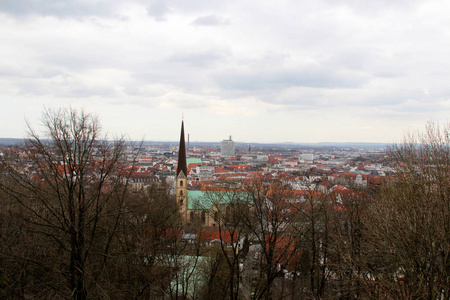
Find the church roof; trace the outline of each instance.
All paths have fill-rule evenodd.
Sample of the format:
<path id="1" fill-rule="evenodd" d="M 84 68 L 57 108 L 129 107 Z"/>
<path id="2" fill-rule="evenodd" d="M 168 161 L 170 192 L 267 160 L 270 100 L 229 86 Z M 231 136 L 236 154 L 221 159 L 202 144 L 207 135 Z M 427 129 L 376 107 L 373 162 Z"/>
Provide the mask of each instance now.
<path id="1" fill-rule="evenodd" d="M 236 201 L 251 203 L 251 194 L 246 191 L 220 191 L 222 190 L 211 191 L 187 190 L 188 204 L 188 210 L 209 210 L 215 203 L 224 204 L 228 204 Z"/>
<path id="2" fill-rule="evenodd" d="M 202 164 L 202 160 L 199 158 L 187 158 L 186 161 L 187 162 L 187 166 L 189 166 L 189 164 Z"/>
<path id="3" fill-rule="evenodd" d="M 179 146 L 178 161 L 178 165 L 176 175 L 178 176 L 181 171 L 183 171 L 184 175 L 187 176 L 187 171 L 186 152 L 185 144 L 184 129 L 184 121 L 182 121 L 181 130 L 180 142 Z"/>

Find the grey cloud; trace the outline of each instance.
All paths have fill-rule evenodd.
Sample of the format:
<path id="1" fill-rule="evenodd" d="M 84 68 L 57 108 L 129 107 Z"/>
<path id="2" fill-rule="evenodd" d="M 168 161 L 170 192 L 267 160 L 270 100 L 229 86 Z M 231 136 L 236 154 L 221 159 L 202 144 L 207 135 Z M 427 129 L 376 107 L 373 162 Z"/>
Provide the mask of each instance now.
<path id="1" fill-rule="evenodd" d="M 412 106 L 409 102 L 401 105 L 395 106 L 383 106 L 381 105 L 373 108 L 370 112 L 366 111 L 364 112 L 368 117 L 372 118 L 392 120 L 393 119 L 397 120 L 401 119 L 408 120 L 416 120 L 421 119 L 425 120 L 434 115 L 442 109 L 441 107 L 430 107 L 426 105 L 416 105 Z"/>
<path id="2" fill-rule="evenodd" d="M 69 0 L 0 0 L 0 11 L 10 15 L 21 16 L 37 15 L 48 16 L 54 16 L 62 18 L 79 18 L 91 16 L 110 16 L 119 17 L 121 8 L 130 4 L 136 4 L 144 6 L 148 15 L 159 21 L 165 20 L 168 14 L 173 12 L 199 13 L 220 8 L 223 4 L 222 1 L 213 1 L 193 0 L 189 1 L 181 0 L 130 0 L 126 1 L 120 0 L 93 0 L 89 1 Z"/>
<path id="3" fill-rule="evenodd" d="M 139 99 L 133 98 L 125 99 L 119 98 L 121 99 L 114 99 L 108 103 L 115 105 L 123 105 L 124 103 L 138 106 L 142 108 L 153 108 L 157 107 L 160 103 L 158 99 L 150 97 L 146 97 L 145 99 Z"/>
<path id="4" fill-rule="evenodd" d="M 404 76 L 404 74 L 398 71 L 388 70 L 385 71 L 375 72 L 373 75 L 377 77 L 386 78 L 395 78 L 399 77 Z"/>
<path id="5" fill-rule="evenodd" d="M 13 15 L 42 15 L 47 16 L 70 17 L 76 17 L 98 15 L 107 15 L 112 13 L 116 7 L 115 2 L 113 1 L 83 1 L 61 0 L 4 0 L 0 2 L 0 11 Z"/>
<path id="6" fill-rule="evenodd" d="M 282 110 L 290 110 L 288 111 L 295 110 L 306 110 L 323 109 L 326 107 L 330 107 L 329 105 L 325 106 L 325 104 L 320 101 L 320 98 L 318 99 L 313 98 L 309 99 L 299 98 L 295 98 L 297 99 L 292 99 L 288 102 L 284 101 L 286 100 L 280 101 L 274 101 L 274 104 L 279 104 L 282 108 L 279 109 Z"/>
<path id="7" fill-rule="evenodd" d="M 120 64 L 107 54 L 103 55 L 99 53 L 92 52 L 91 55 L 81 55 L 78 53 L 68 53 L 60 52 L 58 53 L 45 54 L 40 58 L 49 65 L 57 66 L 57 67 L 65 69 L 69 69 L 73 71 L 79 71 L 107 66 L 111 68 Z"/>
<path id="8" fill-rule="evenodd" d="M 361 101 L 360 104 L 362 106 L 374 107 L 379 106 L 390 107 L 399 106 L 403 104 L 409 100 L 416 99 L 420 93 L 419 91 L 407 91 L 391 90 L 386 91 L 378 91 L 373 94 L 368 96 L 367 99 Z"/>
<path id="9" fill-rule="evenodd" d="M 26 80 L 33 79 L 46 79 L 51 78 L 57 76 L 61 74 L 60 68 L 54 67 L 48 64 L 44 65 L 36 65 L 27 63 L 17 64 L 11 64 L 3 63 L 5 64 L 0 63 L 0 78 L 17 78 L 13 81 L 19 82 L 18 78 Z"/>
<path id="10" fill-rule="evenodd" d="M 168 93 L 166 92 L 168 91 L 153 89 L 140 86 L 129 86 L 124 89 L 124 92 L 129 96 L 137 96 L 156 97 L 160 97 Z"/>
<path id="11" fill-rule="evenodd" d="M 228 51 L 217 51 L 212 50 L 208 51 L 194 53 L 176 53 L 170 56 L 168 59 L 169 62 L 181 63 L 185 63 L 197 67 L 203 67 L 222 60 L 226 58 L 229 54 Z"/>
<path id="12" fill-rule="evenodd" d="M 188 95 L 184 95 L 184 97 L 180 97 L 179 95 L 174 96 L 168 95 L 164 95 L 166 96 L 164 100 L 159 97 L 153 97 L 152 95 L 142 94 L 140 98 L 129 98 L 126 102 L 137 106 L 146 107 L 154 107 L 161 104 L 163 102 L 169 102 L 179 108 L 186 109 L 186 110 L 193 109 L 198 109 L 207 106 L 207 101 Z M 117 102 L 117 104 L 122 104 L 123 100 Z"/>
<path id="13" fill-rule="evenodd" d="M 346 49 L 338 51 L 326 60 L 321 62 L 321 64 L 329 66 L 333 69 L 363 71 L 375 77 L 390 78 L 394 78 L 404 76 L 404 71 L 397 66 L 399 58 L 395 56 L 388 56 L 383 54 L 381 50 L 364 47 L 355 47 L 351 49 Z"/>
<path id="14" fill-rule="evenodd" d="M 417 99 L 411 98 L 413 99 L 406 99 L 402 101 L 398 101 L 390 103 L 380 103 L 376 106 L 385 109 L 402 113 L 415 113 L 420 114 L 434 112 L 432 113 L 436 113 L 442 110 L 442 107 L 437 103 L 439 102 L 436 98 L 431 101 L 426 100 L 428 99 L 424 99 L 416 98 Z"/>
<path id="15" fill-rule="evenodd" d="M 171 11 L 169 7 L 167 5 L 167 1 L 158 0 L 157 1 L 153 1 L 150 5 L 147 6 L 146 11 L 148 15 L 155 18 L 155 20 L 160 21 L 165 21 L 166 19 L 166 15 Z"/>
<path id="16" fill-rule="evenodd" d="M 388 116 L 405 116 L 411 118 L 414 116 L 425 116 L 438 113 L 441 109 L 446 109 L 441 101 L 425 99 L 427 97 L 408 97 L 403 95 L 393 96 L 379 95 L 371 97 L 370 101 L 351 101 L 345 100 L 345 93 L 330 94 L 323 90 L 317 90 L 315 93 L 311 92 L 300 92 L 287 96 L 280 96 L 270 101 L 273 104 L 279 104 L 282 110 L 315 110 L 319 109 L 328 110 L 332 108 L 343 110 L 354 111 L 361 110 L 366 115 L 371 117 L 384 115 Z"/>
<path id="17" fill-rule="evenodd" d="M 206 1 L 202 0 L 188 0 L 190 1 L 182 0 L 168 0 L 169 7 L 175 11 L 179 11 L 187 13 L 192 13 L 207 12 L 221 10 L 225 7 L 232 5 L 233 1 L 213 0 Z"/>
<path id="18" fill-rule="evenodd" d="M 202 50 L 181 52 L 177 51 L 158 60 L 149 60 L 140 65 L 132 70 L 131 75 L 137 82 L 137 84 L 162 84 L 166 86 L 176 87 L 185 91 L 198 92 L 206 87 L 210 86 L 213 80 L 210 74 L 220 65 L 227 61 L 231 52 L 225 48 Z"/>
<path id="19" fill-rule="evenodd" d="M 431 96 L 426 94 L 418 88 L 411 88 L 409 89 L 387 89 L 386 91 L 374 90 L 366 97 L 360 97 L 361 101 L 354 106 L 362 109 L 369 115 L 376 115 L 383 118 L 399 117 L 404 118 L 412 118 L 420 116 L 426 119 L 433 115 L 437 115 L 449 109 L 445 106 L 446 100 L 450 94 L 448 91 L 442 91 L 434 93 Z"/>
<path id="20" fill-rule="evenodd" d="M 333 71 L 307 70 L 303 71 L 280 71 L 260 72 L 256 71 L 252 72 L 228 72 L 217 76 L 216 81 L 223 89 L 248 90 L 282 89 L 290 87 L 304 87 L 327 88 L 355 88 L 360 86 L 367 81 L 366 77 L 360 74 L 350 75 L 339 73 L 333 73 Z"/>
<path id="21" fill-rule="evenodd" d="M 111 97 L 117 95 L 116 90 L 115 92 L 113 88 L 105 87 L 87 87 L 79 86 L 66 90 L 68 91 L 61 91 L 58 96 L 62 96 L 72 98 L 82 98 L 96 96 L 100 96 Z"/>
<path id="22" fill-rule="evenodd" d="M 363 69 L 371 59 L 372 54 L 366 49 L 357 50 L 355 49 L 345 51 L 341 51 L 333 55 L 334 56 L 330 59 L 330 63 L 338 65 L 342 67 L 350 69 L 359 70 Z"/>
<path id="23" fill-rule="evenodd" d="M 50 95 L 59 98 L 82 98 L 94 96 L 112 97 L 118 95 L 118 94 L 114 86 L 86 84 L 75 77 L 68 75 L 62 75 L 58 78 L 49 78 L 45 79 L 41 78 L 22 78 L 21 80 L 14 83 L 18 91 L 18 94 L 25 95 L 50 96 Z"/>
<path id="24" fill-rule="evenodd" d="M 285 106 L 308 109 L 319 108 L 323 107 L 326 103 L 329 108 L 330 104 L 327 99 L 329 98 L 326 91 L 321 89 L 309 88 L 296 88 L 282 92 L 266 102 L 269 102 L 275 104 L 279 104 Z M 339 102 L 337 99 L 334 101 Z"/>
<path id="25" fill-rule="evenodd" d="M 206 16 L 199 17 L 195 19 L 192 23 L 193 25 L 200 26 L 212 26 L 227 25 L 231 24 L 229 20 L 218 17 L 215 15 L 204 15 Z"/>
<path id="26" fill-rule="evenodd" d="M 191 91 L 192 92 L 198 91 L 205 86 L 205 81 L 200 77 L 203 75 L 198 72 L 184 68 L 170 68 L 166 65 L 161 65 L 161 67 L 156 67 L 152 64 L 148 64 L 149 67 L 145 67 L 132 73 L 132 78 L 136 80 L 135 84 L 139 85 L 152 84 L 160 84 L 170 86 L 175 90 Z"/>

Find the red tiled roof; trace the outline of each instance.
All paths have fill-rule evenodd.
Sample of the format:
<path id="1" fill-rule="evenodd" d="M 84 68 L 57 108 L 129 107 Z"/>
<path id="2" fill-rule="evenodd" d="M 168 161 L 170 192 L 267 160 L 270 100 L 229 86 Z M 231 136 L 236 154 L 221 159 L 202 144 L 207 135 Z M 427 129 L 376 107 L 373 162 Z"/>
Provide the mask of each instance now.
<path id="1" fill-rule="evenodd" d="M 225 243 L 236 243 L 238 240 L 238 232 L 235 230 L 209 230 L 205 229 L 203 230 L 199 230 L 197 234 L 197 237 L 200 241 L 204 242 L 221 241 Z"/>
<path id="2" fill-rule="evenodd" d="M 273 246 L 273 254 L 274 262 L 277 262 L 281 264 L 286 268 L 292 270 L 295 268 L 295 263 L 298 258 L 300 252 L 296 251 L 294 238 L 290 235 L 281 235 L 277 237 L 275 241 L 271 240 L 272 236 L 266 234 L 266 239 L 267 249 Z"/>

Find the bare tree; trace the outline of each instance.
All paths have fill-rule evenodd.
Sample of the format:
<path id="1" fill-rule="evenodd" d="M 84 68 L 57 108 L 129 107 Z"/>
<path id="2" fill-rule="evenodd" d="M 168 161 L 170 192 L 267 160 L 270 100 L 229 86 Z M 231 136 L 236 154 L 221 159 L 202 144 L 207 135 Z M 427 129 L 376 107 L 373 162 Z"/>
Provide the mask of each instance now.
<path id="1" fill-rule="evenodd" d="M 26 142 L 26 156 L 2 162 L 3 173 L 7 175 L 0 184 L 0 188 L 20 206 L 25 223 L 27 238 L 21 251 L 4 253 L 14 257 L 35 280 L 23 294 L 30 296 L 34 294 L 77 299 L 86 299 L 91 291 L 102 292 L 97 283 L 108 260 L 110 251 L 124 211 L 127 173 L 123 167 L 125 151 L 125 143 L 123 139 L 110 142 L 101 136 L 101 130 L 98 120 L 91 114 L 73 109 L 48 110 L 43 113 L 43 124 L 46 139 L 40 137 L 38 133 L 29 125 L 29 138 Z M 46 280 L 41 281 L 43 274 L 47 274 Z"/>
<path id="2" fill-rule="evenodd" d="M 280 182 L 267 181 L 262 178 L 255 178 L 252 185 L 247 188 L 251 196 L 252 208 L 245 219 L 245 223 L 251 232 L 252 238 L 260 247 L 260 255 L 258 255 L 258 276 L 255 281 L 253 287 L 253 297 L 257 299 L 273 299 L 275 297 L 275 282 L 277 278 L 283 275 L 283 270 L 296 256 L 295 238 L 292 233 L 290 214 L 291 201 L 294 197 L 291 189 Z"/>
<path id="3" fill-rule="evenodd" d="M 350 185 L 348 189 L 343 190 L 333 191 L 330 196 L 333 203 L 330 213 L 329 264 L 330 271 L 333 279 L 329 279 L 329 287 L 328 292 L 334 295 L 340 295 L 340 299 L 349 299 L 365 297 L 371 294 L 365 294 L 365 286 L 369 281 L 370 273 L 367 266 L 367 258 L 371 255 L 367 233 L 366 223 L 370 221 L 368 210 L 370 199 L 367 189 Z"/>
<path id="4" fill-rule="evenodd" d="M 209 212 L 211 218 L 213 218 L 217 225 L 216 230 L 221 241 L 213 252 L 210 264 L 210 273 L 208 277 L 207 298 L 211 298 L 213 294 L 217 295 L 218 291 L 225 298 L 232 299 L 240 299 L 241 272 L 239 264 L 245 249 L 237 242 L 244 241 L 249 232 L 245 222 L 250 210 L 249 207 L 251 204 L 248 192 L 228 183 L 228 188 L 224 189 L 214 190 L 205 192 L 205 196 L 211 207 Z M 230 241 L 230 243 L 223 242 Z"/>
<path id="5" fill-rule="evenodd" d="M 374 279 L 376 291 L 383 296 L 434 299 L 448 299 L 450 295 L 450 186 L 450 126 L 440 127 L 436 124 L 428 123 L 425 133 L 412 134 L 407 136 L 404 143 L 393 146 L 391 150 L 392 159 L 398 164 L 396 180 L 391 182 L 381 189 L 376 199 L 371 207 L 370 238 L 373 244 L 373 259 L 371 263 L 371 273 Z M 382 260 L 376 258 L 382 256 Z"/>
<path id="6" fill-rule="evenodd" d="M 171 281 L 177 273 L 179 266 L 172 262 L 168 261 L 167 257 L 181 254 L 186 249 L 180 241 L 182 231 L 181 227 L 180 218 L 174 196 L 170 194 L 170 187 L 164 182 L 153 184 L 139 191 L 134 190 L 127 197 L 124 212 L 126 217 L 121 220 L 118 232 L 114 238 L 115 242 L 109 256 L 109 267 L 104 270 L 101 280 L 109 297 L 118 298 L 134 298 L 139 297 L 156 299 L 164 297 Z"/>
<path id="7" fill-rule="evenodd" d="M 308 190 L 303 191 L 301 202 L 296 202 L 291 205 L 291 209 L 294 217 L 293 227 L 298 240 L 298 247 L 301 252 L 300 259 L 300 263 L 297 270 L 300 278 L 301 285 L 304 286 L 305 297 L 320 298 L 324 295 L 326 286 L 328 282 L 329 270 L 329 254 L 330 234 L 331 212 L 332 207 L 329 195 L 320 191 L 318 185 L 312 185 Z"/>

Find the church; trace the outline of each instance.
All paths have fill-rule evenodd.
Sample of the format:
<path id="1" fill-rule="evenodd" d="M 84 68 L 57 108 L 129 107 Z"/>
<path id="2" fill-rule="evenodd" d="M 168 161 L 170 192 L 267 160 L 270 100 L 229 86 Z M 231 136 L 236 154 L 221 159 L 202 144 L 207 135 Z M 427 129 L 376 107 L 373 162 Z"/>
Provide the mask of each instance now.
<path id="1" fill-rule="evenodd" d="M 230 218 L 233 204 L 245 202 L 249 204 L 248 195 L 245 191 L 230 191 L 220 190 L 210 191 L 188 190 L 188 169 L 186 151 L 184 128 L 184 121 L 182 121 L 178 158 L 178 164 L 176 174 L 176 198 L 183 224 L 199 224 L 206 227 L 217 227 L 220 221 L 224 221 Z"/>

